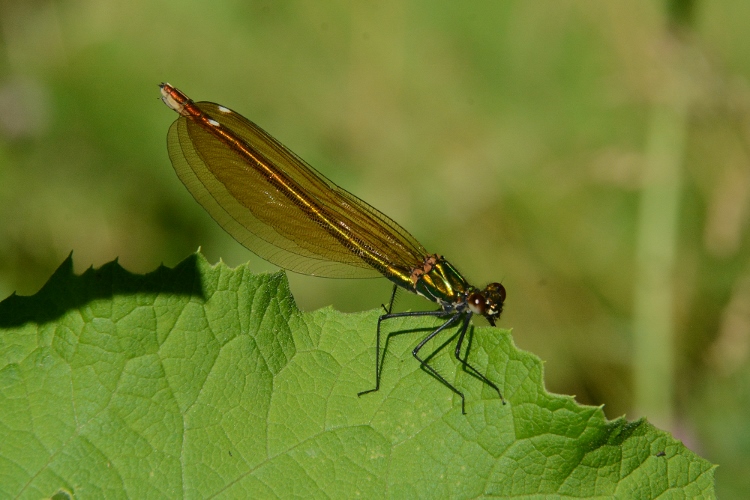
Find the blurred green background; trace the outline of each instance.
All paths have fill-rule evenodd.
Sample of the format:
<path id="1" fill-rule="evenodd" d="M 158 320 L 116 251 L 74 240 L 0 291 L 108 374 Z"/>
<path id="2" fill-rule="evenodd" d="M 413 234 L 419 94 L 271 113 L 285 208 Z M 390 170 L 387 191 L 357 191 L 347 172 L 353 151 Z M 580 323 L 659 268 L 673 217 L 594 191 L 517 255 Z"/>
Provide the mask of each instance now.
<path id="1" fill-rule="evenodd" d="M 516 343 L 545 359 L 547 388 L 605 408 L 608 417 L 647 417 L 720 467 L 717 491 L 722 498 L 742 498 L 750 488 L 750 255 L 748 216 L 750 209 L 750 3 L 745 0 L 501 2 L 356 1 L 12 1 L 0 1 L 0 296 L 35 293 L 72 249 L 78 273 L 116 258 L 133 273 L 174 265 L 200 246 L 209 259 L 235 265 L 250 259 L 257 270 L 273 270 L 226 235 L 194 201 L 176 177 L 167 157 L 165 133 L 176 115 L 160 102 L 157 84 L 167 80 L 196 100 L 218 101 L 252 119 L 340 185 L 382 210 L 412 232 L 431 251 L 443 254 L 477 285 L 501 279 L 509 293 L 501 327 L 513 328 Z M 385 280 L 328 280 L 290 274 L 291 287 L 303 311 L 330 305 L 345 311 L 372 309 L 387 300 L 391 285 Z M 398 308 L 429 308 L 427 301 L 401 294 Z"/>

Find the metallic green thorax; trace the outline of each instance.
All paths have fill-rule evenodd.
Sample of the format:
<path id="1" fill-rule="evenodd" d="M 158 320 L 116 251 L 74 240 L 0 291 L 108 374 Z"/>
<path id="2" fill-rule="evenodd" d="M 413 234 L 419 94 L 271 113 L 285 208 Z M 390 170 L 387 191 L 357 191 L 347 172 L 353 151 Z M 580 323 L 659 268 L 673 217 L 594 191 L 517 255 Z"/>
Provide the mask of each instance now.
<path id="1" fill-rule="evenodd" d="M 439 304 L 443 309 L 450 310 L 459 303 L 464 302 L 466 294 L 470 291 L 471 287 L 456 269 L 448 262 L 441 258 L 438 260 L 427 273 L 421 275 L 414 286 L 414 291 L 430 300 Z"/>

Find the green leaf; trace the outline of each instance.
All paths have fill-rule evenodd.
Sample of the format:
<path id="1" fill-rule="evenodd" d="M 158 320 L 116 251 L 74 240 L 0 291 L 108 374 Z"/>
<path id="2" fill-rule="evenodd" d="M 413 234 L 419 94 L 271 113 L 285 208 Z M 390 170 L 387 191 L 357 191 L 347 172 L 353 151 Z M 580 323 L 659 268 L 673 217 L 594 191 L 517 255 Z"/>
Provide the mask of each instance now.
<path id="1" fill-rule="evenodd" d="M 146 276 L 130 274 L 114 262 L 75 277 L 69 257 L 40 292 L 31 297 L 12 296 L 0 303 L 0 497 L 38 498 L 261 497 L 501 497 L 668 498 L 713 497 L 713 466 L 646 421 L 605 420 L 602 409 L 577 405 L 571 397 L 548 394 L 543 388 L 541 360 L 514 347 L 508 330 L 475 327 L 470 340 L 470 360 L 501 387 L 508 403 L 504 406 L 493 391 L 458 366 L 448 347 L 431 360 L 441 373 L 467 394 L 467 415 L 461 414 L 460 399 L 424 371 L 411 355 L 411 349 L 439 320 L 411 318 L 391 321 L 389 342 L 380 391 L 358 397 L 357 392 L 373 387 L 375 328 L 378 310 L 345 315 L 330 308 L 303 314 L 295 306 L 284 274 L 254 275 L 245 267 L 211 266 L 197 253 L 172 269 L 162 267 Z"/>

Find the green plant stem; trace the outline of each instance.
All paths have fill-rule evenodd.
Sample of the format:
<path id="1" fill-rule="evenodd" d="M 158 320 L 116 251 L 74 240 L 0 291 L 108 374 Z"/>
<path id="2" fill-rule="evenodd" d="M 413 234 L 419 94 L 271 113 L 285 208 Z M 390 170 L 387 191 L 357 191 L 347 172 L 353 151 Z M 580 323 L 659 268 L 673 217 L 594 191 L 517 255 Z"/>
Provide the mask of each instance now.
<path id="1" fill-rule="evenodd" d="M 678 76 L 665 84 L 663 101 L 655 104 L 650 115 L 637 230 L 636 271 L 634 315 L 634 406 L 638 414 L 646 415 L 658 425 L 670 428 L 673 420 L 674 381 L 674 283 L 677 246 L 680 196 L 682 183 L 682 166 L 687 132 L 689 99 L 681 78 Z"/>

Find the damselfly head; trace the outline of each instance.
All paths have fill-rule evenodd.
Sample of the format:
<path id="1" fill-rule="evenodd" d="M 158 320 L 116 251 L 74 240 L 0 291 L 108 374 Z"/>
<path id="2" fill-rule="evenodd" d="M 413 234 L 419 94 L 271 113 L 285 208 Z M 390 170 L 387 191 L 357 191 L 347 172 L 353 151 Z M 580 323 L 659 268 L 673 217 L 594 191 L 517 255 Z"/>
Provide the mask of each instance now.
<path id="1" fill-rule="evenodd" d="M 506 291 L 503 285 L 499 283 L 490 283 L 481 291 L 476 291 L 470 294 L 467 298 L 468 307 L 472 313 L 484 316 L 492 326 L 495 326 L 495 321 L 500 315 L 502 311 L 504 302 L 506 298 Z"/>

